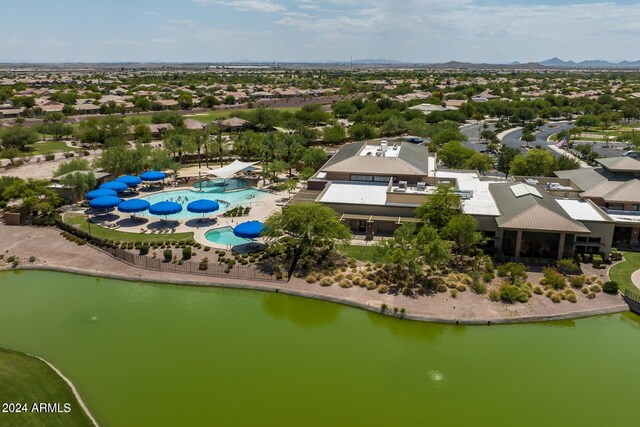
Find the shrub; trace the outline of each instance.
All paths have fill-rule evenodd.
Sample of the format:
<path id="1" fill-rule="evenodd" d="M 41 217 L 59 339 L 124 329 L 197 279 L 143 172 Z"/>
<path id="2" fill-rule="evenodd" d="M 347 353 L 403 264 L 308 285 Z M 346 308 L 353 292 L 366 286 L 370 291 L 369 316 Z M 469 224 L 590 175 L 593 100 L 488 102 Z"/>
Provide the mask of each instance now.
<path id="1" fill-rule="evenodd" d="M 505 264 L 501 265 L 497 268 L 499 276 L 507 279 L 511 284 L 515 284 L 527 278 L 526 270 L 526 266 L 521 263 L 510 262 Z"/>
<path id="2" fill-rule="evenodd" d="M 595 299 L 596 297 L 596 293 L 592 292 L 591 291 L 588 295 L 587 293 L 587 298 L 590 299 Z"/>
<path id="3" fill-rule="evenodd" d="M 584 286 L 581 290 L 584 295 L 589 294 L 590 290 L 589 292 L 589 288 L 585 287 Z"/>
<path id="4" fill-rule="evenodd" d="M 311 284 L 316 283 L 316 276 L 312 274 L 309 274 L 306 278 L 306 282 Z"/>
<path id="5" fill-rule="evenodd" d="M 562 300 L 561 294 L 557 293 L 554 293 L 551 297 L 552 302 L 556 303 L 560 303 Z"/>
<path id="6" fill-rule="evenodd" d="M 572 302 L 570 303 L 575 303 L 577 302 L 577 298 L 575 294 L 576 293 L 570 293 L 572 294 L 567 294 L 566 297 L 567 301 Z"/>
<path id="7" fill-rule="evenodd" d="M 51 153 L 44 155 L 44 159 L 47 161 L 51 161 L 55 159 L 55 154 Z"/>
<path id="8" fill-rule="evenodd" d="M 483 280 L 485 283 L 489 283 L 494 279 L 495 275 L 493 272 L 485 272 L 483 275 Z"/>
<path id="9" fill-rule="evenodd" d="M 462 284 L 458 285 L 456 289 L 457 289 L 457 291 L 461 292 L 465 292 L 466 290 L 466 286 Z"/>
<path id="10" fill-rule="evenodd" d="M 163 254 L 165 262 L 169 262 L 171 261 L 173 257 L 173 253 L 171 249 L 165 249 L 163 252 Z"/>
<path id="11" fill-rule="evenodd" d="M 527 292 L 517 286 L 505 283 L 501 285 L 499 292 L 499 296 L 501 300 L 508 303 L 512 303 L 517 301 L 522 302 L 528 302 L 529 296 Z"/>
<path id="12" fill-rule="evenodd" d="M 385 294 L 387 293 L 389 289 L 387 285 L 382 285 L 378 286 L 378 292 L 381 294 Z"/>
<path id="13" fill-rule="evenodd" d="M 602 289 L 605 293 L 612 294 L 617 294 L 619 289 L 617 282 L 613 281 L 608 281 L 603 284 Z"/>
<path id="14" fill-rule="evenodd" d="M 490 300 L 496 302 L 500 300 L 500 293 L 499 291 L 494 289 L 495 290 L 490 291 L 489 296 Z"/>
<path id="15" fill-rule="evenodd" d="M 333 284 L 333 280 L 330 278 L 326 277 L 319 281 L 320 286 L 324 287 L 328 287 L 332 285 Z"/>
<path id="16" fill-rule="evenodd" d="M 473 283 L 471 286 L 472 290 L 476 293 L 479 294 L 485 294 L 487 289 L 485 284 L 481 282 L 477 282 L 479 283 Z"/>
<path id="17" fill-rule="evenodd" d="M 441 283 L 442 284 L 437 285 L 436 290 L 437 292 L 442 293 L 446 292 L 447 290 L 447 286 L 445 284 Z"/>
<path id="18" fill-rule="evenodd" d="M 543 289 L 539 286 L 535 286 L 533 289 L 533 293 L 537 294 L 538 295 L 542 295 L 544 293 Z"/>
<path id="19" fill-rule="evenodd" d="M 549 286 L 554 289 L 558 290 L 559 289 L 564 289 L 566 286 L 566 280 L 564 276 L 559 273 L 554 269 L 550 267 L 548 267 L 543 270 L 543 274 L 544 278 L 541 282 L 543 284 Z"/>
<path id="20" fill-rule="evenodd" d="M 365 285 L 367 289 L 368 290 L 372 290 L 377 288 L 378 286 L 376 282 L 371 280 L 367 280 Z"/>
<path id="21" fill-rule="evenodd" d="M 577 272 L 579 270 L 578 266 L 574 260 L 569 258 L 565 258 L 567 259 L 562 259 L 557 262 L 557 264 L 558 270 L 564 274 Z"/>
<path id="22" fill-rule="evenodd" d="M 572 287 L 580 289 L 584 286 L 586 279 L 584 276 L 571 276 L 569 280 Z"/>
<path id="23" fill-rule="evenodd" d="M 600 286 L 598 285 L 594 285 L 590 287 L 590 291 L 596 293 L 600 293 L 602 290 Z"/>
<path id="24" fill-rule="evenodd" d="M 32 256 L 29 257 L 28 260 L 29 263 L 32 263 L 36 261 L 36 257 L 32 255 Z"/>
<path id="25" fill-rule="evenodd" d="M 457 298 L 458 290 L 456 289 L 451 289 L 450 294 L 452 298 Z"/>
<path id="26" fill-rule="evenodd" d="M 594 255 L 593 258 L 592 264 L 594 268 L 601 268 L 602 264 L 602 257 L 599 255 Z"/>
<path id="27" fill-rule="evenodd" d="M 139 247 L 140 255 L 147 255 L 149 251 L 149 246 L 145 244 L 146 245 L 142 245 Z"/>
<path id="28" fill-rule="evenodd" d="M 201 271 L 207 270 L 209 265 L 209 261 L 207 257 L 206 257 L 202 259 L 199 264 L 199 270 L 203 270 Z"/>

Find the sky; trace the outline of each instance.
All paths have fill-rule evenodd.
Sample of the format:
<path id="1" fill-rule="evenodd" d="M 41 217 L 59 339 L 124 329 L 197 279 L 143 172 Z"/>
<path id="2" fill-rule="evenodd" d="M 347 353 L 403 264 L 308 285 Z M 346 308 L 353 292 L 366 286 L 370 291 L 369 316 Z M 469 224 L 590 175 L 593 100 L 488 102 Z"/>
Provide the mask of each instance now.
<path id="1" fill-rule="evenodd" d="M 370 59 L 384 59 L 411 62 L 437 63 L 451 60 L 498 63 L 539 61 L 554 57 L 570 60 L 603 59 L 614 61 L 640 60 L 640 2 L 627 0 L 592 1 L 586 0 L 233 0 L 0 0 L 0 12 L 3 17 L 0 27 L 0 62 L 232 62 L 236 61 L 283 62 Z"/>

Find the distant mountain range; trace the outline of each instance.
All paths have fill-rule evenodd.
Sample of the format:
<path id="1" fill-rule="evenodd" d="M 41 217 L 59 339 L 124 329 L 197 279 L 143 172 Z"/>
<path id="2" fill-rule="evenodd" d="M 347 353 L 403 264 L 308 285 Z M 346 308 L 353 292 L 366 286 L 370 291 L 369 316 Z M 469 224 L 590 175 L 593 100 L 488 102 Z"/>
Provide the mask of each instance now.
<path id="1" fill-rule="evenodd" d="M 539 62 L 537 63 L 543 66 L 553 67 L 576 68 L 640 68 L 640 61 L 629 61 L 613 62 L 602 60 L 587 60 L 579 62 L 569 61 L 565 61 L 555 57 L 554 58 Z"/>

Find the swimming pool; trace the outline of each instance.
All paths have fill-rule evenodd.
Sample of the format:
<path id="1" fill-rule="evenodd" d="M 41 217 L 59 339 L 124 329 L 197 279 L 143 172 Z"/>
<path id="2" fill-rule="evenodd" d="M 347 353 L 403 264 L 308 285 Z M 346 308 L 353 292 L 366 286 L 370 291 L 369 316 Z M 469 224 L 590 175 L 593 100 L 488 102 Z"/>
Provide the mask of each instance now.
<path id="1" fill-rule="evenodd" d="M 230 245 L 232 246 L 244 244 L 252 242 L 252 240 L 235 236 L 231 227 L 222 227 L 206 231 L 205 238 L 210 242 L 223 245 Z"/>
<path id="2" fill-rule="evenodd" d="M 225 193 L 204 191 L 206 192 L 201 192 L 188 189 L 169 191 L 141 197 L 143 199 L 148 201 L 152 204 L 164 201 L 172 201 L 181 203 L 183 207 L 183 211 L 177 214 L 168 216 L 172 219 L 183 219 L 200 218 L 203 214 L 197 214 L 186 211 L 187 205 L 191 202 L 196 200 L 203 199 L 218 201 L 220 205 L 220 209 L 210 214 L 214 216 L 240 205 L 248 205 L 252 202 L 256 202 L 267 194 L 261 190 L 249 189 Z M 164 217 L 152 215 L 147 212 L 141 214 L 148 217 Z"/>
<path id="3" fill-rule="evenodd" d="M 226 191 L 233 191 L 246 188 L 250 185 L 249 181 L 242 179 L 211 179 L 202 181 L 196 183 L 193 187 L 198 190 L 209 192 L 222 193 Z"/>

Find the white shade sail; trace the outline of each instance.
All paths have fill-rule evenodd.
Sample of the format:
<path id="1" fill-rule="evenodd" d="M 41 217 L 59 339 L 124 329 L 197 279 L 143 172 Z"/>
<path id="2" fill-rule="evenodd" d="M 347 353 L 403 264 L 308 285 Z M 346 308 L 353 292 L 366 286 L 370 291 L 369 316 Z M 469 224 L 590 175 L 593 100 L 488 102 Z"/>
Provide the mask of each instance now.
<path id="1" fill-rule="evenodd" d="M 216 169 L 209 171 L 203 172 L 209 175 L 213 175 L 220 178 L 227 179 L 232 177 L 238 173 L 243 171 L 255 169 L 252 167 L 259 162 L 242 162 L 236 159 L 234 162 L 221 168 Z"/>

